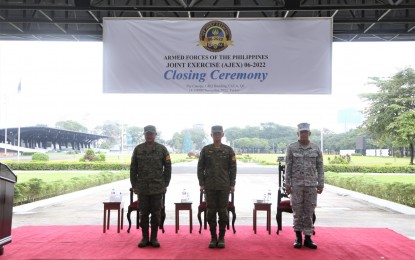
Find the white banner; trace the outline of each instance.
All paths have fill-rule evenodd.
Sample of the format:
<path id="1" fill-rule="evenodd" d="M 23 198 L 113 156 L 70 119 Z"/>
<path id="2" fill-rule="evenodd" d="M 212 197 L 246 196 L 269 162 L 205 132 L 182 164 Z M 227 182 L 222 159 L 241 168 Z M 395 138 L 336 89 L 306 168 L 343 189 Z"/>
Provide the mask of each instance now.
<path id="1" fill-rule="evenodd" d="M 253 94 L 258 93 L 285 94 L 330 94 L 332 81 L 332 22 L 331 18 L 305 19 L 222 19 L 218 20 L 198 19 L 179 19 L 171 20 L 149 19 L 119 19 L 104 18 L 103 36 L 104 56 L 103 89 L 104 93 L 235 93 Z"/>

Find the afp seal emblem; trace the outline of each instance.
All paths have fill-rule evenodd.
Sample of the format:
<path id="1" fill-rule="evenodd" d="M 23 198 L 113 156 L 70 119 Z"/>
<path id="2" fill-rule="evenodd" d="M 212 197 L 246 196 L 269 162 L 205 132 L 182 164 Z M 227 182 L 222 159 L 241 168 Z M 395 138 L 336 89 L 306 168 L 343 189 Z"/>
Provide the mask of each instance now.
<path id="1" fill-rule="evenodd" d="M 207 23 L 201 28 L 199 36 L 199 40 L 198 45 L 203 46 L 207 50 L 213 52 L 220 52 L 226 49 L 229 45 L 233 45 L 232 37 L 230 28 L 224 23 L 220 21 L 211 21 Z"/>

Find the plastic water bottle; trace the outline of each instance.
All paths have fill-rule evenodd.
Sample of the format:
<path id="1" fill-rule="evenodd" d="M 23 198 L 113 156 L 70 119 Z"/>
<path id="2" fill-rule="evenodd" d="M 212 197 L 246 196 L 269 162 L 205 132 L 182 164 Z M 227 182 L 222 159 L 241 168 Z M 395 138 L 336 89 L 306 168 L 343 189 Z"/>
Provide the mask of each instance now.
<path id="1" fill-rule="evenodd" d="M 271 203 L 271 191 L 269 188 L 267 195 L 267 202 L 270 203 Z"/>
<path id="2" fill-rule="evenodd" d="M 183 189 L 181 198 L 181 202 L 186 202 L 187 200 L 187 194 L 186 189 Z"/>
<path id="3" fill-rule="evenodd" d="M 115 190 L 113 188 L 110 195 L 110 202 L 114 202 L 116 198 Z"/>

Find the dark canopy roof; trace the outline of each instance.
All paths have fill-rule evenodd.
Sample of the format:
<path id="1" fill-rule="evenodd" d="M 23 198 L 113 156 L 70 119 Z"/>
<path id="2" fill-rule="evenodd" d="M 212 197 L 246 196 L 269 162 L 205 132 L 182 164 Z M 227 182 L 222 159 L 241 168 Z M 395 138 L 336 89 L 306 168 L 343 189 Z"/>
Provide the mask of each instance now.
<path id="1" fill-rule="evenodd" d="M 100 139 L 107 138 L 111 137 L 101 135 L 91 134 L 81 132 L 45 127 L 20 127 L 20 138 L 22 141 L 22 146 L 27 147 L 31 149 L 33 144 L 40 144 L 45 147 L 46 143 L 50 142 L 55 145 L 55 144 L 64 145 L 71 144 L 75 147 L 72 148 L 88 147 L 91 143 Z M 7 128 L 7 138 L 9 143 L 13 145 L 17 146 L 18 132 L 18 128 Z M 5 129 L 0 129 L 0 142 L 4 142 L 5 136 Z"/>
<path id="2" fill-rule="evenodd" d="M 102 41 L 102 25 L 104 17 L 118 17 L 199 18 L 291 18 L 316 17 L 333 17 L 333 41 L 415 41 L 415 5 L 413 0 L 259 0 L 234 0 L 230 1 L 220 0 L 140 0 L 135 1 L 127 0 L 41 0 L 26 0 L 16 1 L 0 0 L 0 40 L 35 40 Z"/>

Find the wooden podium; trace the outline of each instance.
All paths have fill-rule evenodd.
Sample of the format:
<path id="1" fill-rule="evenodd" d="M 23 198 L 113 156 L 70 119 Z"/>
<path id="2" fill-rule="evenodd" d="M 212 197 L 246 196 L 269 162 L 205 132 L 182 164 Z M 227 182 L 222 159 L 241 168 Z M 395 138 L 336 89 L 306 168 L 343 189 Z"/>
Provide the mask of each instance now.
<path id="1" fill-rule="evenodd" d="M 12 239 L 11 233 L 12 223 L 13 208 L 14 186 L 15 182 L 16 184 L 17 179 L 16 175 L 12 172 L 8 166 L 0 163 L 0 255 L 3 255 L 4 250 L 3 246 L 6 244 L 11 243 Z"/>

